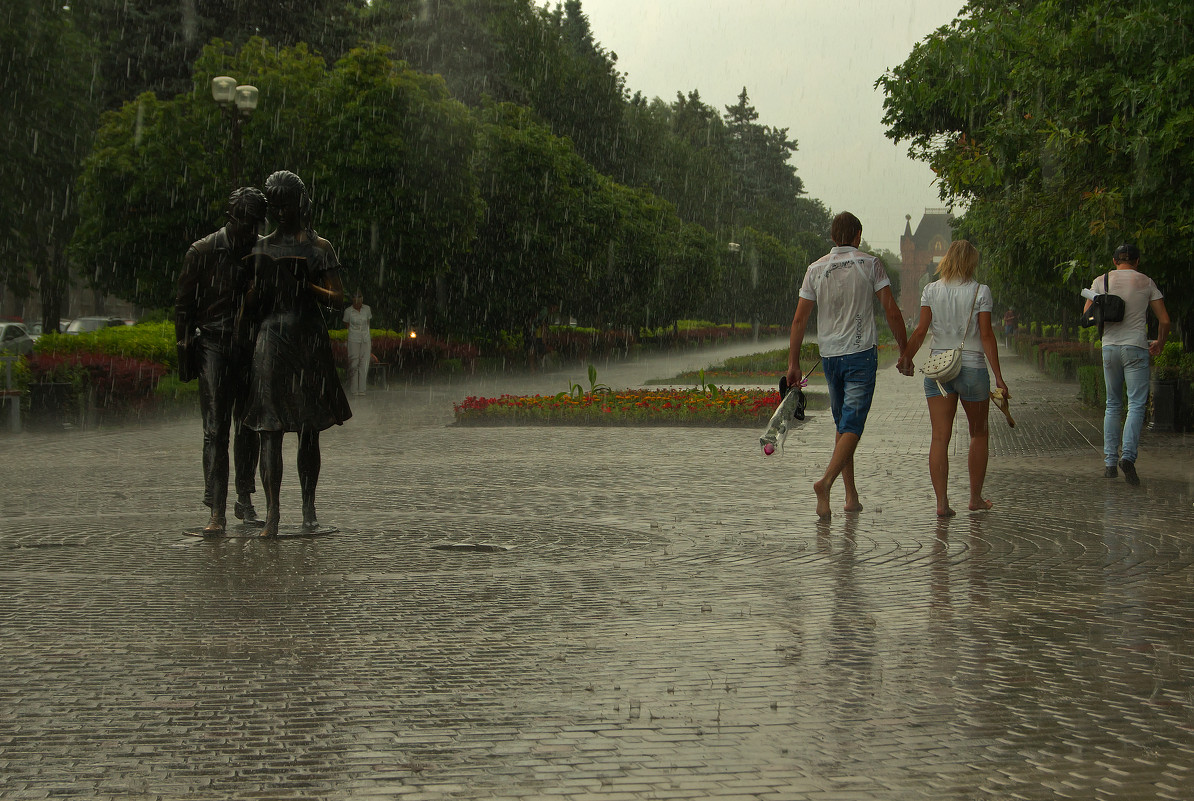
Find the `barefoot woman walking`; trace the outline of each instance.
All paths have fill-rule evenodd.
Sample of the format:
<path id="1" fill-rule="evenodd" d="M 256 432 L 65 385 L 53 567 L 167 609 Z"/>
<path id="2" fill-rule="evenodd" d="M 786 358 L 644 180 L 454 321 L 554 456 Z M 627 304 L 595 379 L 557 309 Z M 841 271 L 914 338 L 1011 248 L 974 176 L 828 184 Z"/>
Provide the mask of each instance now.
<path id="1" fill-rule="evenodd" d="M 931 479 L 936 496 L 938 516 L 944 517 L 956 514 L 947 501 L 948 451 L 959 399 L 966 414 L 971 438 L 968 461 L 970 484 L 969 510 L 988 510 L 993 504 L 981 495 L 988 462 L 988 412 L 991 394 L 987 363 L 994 373 L 996 386 L 1009 398 L 1001 373 L 996 340 L 991 324 L 992 296 L 989 286 L 978 284 L 974 277 L 980 259 L 977 250 L 965 239 L 952 243 L 937 269 L 938 280 L 927 285 L 922 294 L 920 320 L 901 359 L 901 372 L 911 374 L 913 359 L 928 333 L 933 335 L 932 354 L 964 345 L 961 371 L 954 379 L 941 385 L 925 377 L 924 384 L 932 428 L 929 463 Z"/>

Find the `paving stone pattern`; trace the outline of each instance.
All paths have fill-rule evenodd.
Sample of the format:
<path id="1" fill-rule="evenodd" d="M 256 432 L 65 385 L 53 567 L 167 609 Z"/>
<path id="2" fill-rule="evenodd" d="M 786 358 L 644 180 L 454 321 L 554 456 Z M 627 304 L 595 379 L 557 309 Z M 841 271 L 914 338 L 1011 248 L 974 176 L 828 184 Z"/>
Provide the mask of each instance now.
<path id="1" fill-rule="evenodd" d="M 286 541 L 205 540 L 181 534 L 203 521 L 197 418 L 75 433 L 33 433 L 0 438 L 0 798 L 179 799 L 935 799 L 1188 799 L 1194 797 L 1194 495 L 1189 443 L 1180 435 L 1145 435 L 1139 466 L 1142 487 L 1101 478 L 1101 418 L 1075 405 L 1075 386 L 1047 381 L 1005 355 L 1017 428 L 992 411 L 991 513 L 966 514 L 965 423 L 954 434 L 951 488 L 958 517 L 939 523 L 927 474 L 928 420 L 919 382 L 885 370 L 856 467 L 866 511 L 817 522 L 811 486 L 829 456 L 833 426 L 823 412 L 792 435 L 782 456 L 762 457 L 754 429 L 453 428 L 451 404 L 469 394 L 559 390 L 584 377 L 583 367 L 544 375 L 401 384 L 368 395 L 347 425 L 324 434 L 320 518 L 341 533 Z M 599 379 L 623 387 L 754 347 L 601 365 Z M 299 518 L 292 437 L 287 440 L 284 523 Z"/>

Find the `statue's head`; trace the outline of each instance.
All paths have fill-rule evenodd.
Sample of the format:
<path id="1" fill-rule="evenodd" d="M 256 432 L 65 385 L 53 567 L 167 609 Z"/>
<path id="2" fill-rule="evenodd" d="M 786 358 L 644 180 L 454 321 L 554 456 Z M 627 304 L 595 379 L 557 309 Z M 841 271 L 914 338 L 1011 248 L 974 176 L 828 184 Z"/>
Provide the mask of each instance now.
<path id="1" fill-rule="evenodd" d="M 241 187 L 234 190 L 229 196 L 225 211 L 229 234 L 235 245 L 252 244 L 255 240 L 257 231 L 267 214 L 267 201 L 265 195 L 256 187 Z"/>
<path id="2" fill-rule="evenodd" d="M 294 232 L 309 225 L 311 209 L 311 201 L 303 181 L 293 172 L 283 170 L 275 172 L 268 177 L 265 184 L 265 193 L 269 206 L 269 215 L 281 229 Z"/>

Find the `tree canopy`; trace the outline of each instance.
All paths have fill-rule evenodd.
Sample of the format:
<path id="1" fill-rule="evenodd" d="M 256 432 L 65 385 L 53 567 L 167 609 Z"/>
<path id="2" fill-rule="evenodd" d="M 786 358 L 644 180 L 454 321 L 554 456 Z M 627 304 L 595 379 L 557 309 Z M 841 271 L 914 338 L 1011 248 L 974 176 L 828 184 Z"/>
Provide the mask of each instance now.
<path id="1" fill-rule="evenodd" d="M 231 73 L 255 84 L 261 92 L 260 111 L 244 125 L 244 183 L 259 185 L 276 169 L 292 169 L 306 181 L 315 205 L 315 226 L 336 245 L 349 272 L 345 284 L 365 290 L 381 313 L 409 316 L 449 262 L 465 250 L 472 237 L 479 205 L 471 171 L 473 122 L 464 107 L 449 97 L 441 79 L 397 65 L 378 47 L 353 50 L 330 69 L 304 46 L 276 49 L 254 39 L 237 52 L 224 43 L 207 47 L 195 67 L 196 91 L 162 102 L 150 92 L 106 116 L 81 182 L 82 222 L 75 239 L 77 257 L 98 287 L 152 308 L 170 305 L 180 264 L 181 247 L 222 225 L 221 210 L 232 188 L 224 146 L 228 125 L 205 92 L 211 76 Z"/>
<path id="2" fill-rule="evenodd" d="M 72 13 L 50 0 L 8 0 L 0 10 L 0 94 L 8 105 L 0 121 L 0 182 L 6 189 L 0 196 L 0 282 L 22 295 L 40 292 L 44 317 L 56 326 L 62 295 L 69 279 L 66 247 L 73 233 L 75 220 L 75 184 L 80 160 L 90 147 L 97 110 L 91 84 L 91 44 L 73 23 Z"/>
<path id="3" fill-rule="evenodd" d="M 1142 268 L 1158 281 L 1188 340 L 1193 332 L 1194 292 L 1184 280 L 1194 249 L 1194 44 L 1189 32 L 1194 10 L 1182 0 L 972 0 L 952 24 L 940 29 L 916 46 L 906 61 L 878 80 L 886 93 L 884 121 L 891 139 L 908 142 L 912 156 L 928 162 L 938 176 L 942 198 L 967 208 L 958 230 L 982 248 L 985 264 L 1004 302 L 1064 319 L 1074 315 L 1079 287 L 1110 266 L 1110 254 L 1120 242 L 1135 242 L 1143 252 Z"/>
<path id="4" fill-rule="evenodd" d="M 31 244 L 58 243 L 55 256 L 3 277 L 15 292 L 65 285 L 66 260 L 94 289 L 149 307 L 169 306 L 181 255 L 188 243 L 218 227 L 237 161 L 242 184 L 259 183 L 274 169 L 292 169 L 306 180 L 316 205 L 315 225 L 339 249 L 350 287 L 364 290 L 382 321 L 414 320 L 448 331 L 480 325 L 514 330 L 545 305 L 558 305 L 601 325 L 661 325 L 687 314 L 739 320 L 779 306 L 760 302 L 754 280 L 742 281 L 743 259 L 730 259 L 728 242 L 752 243 L 752 274 L 788 288 L 829 227 L 828 210 L 804 195 L 787 130 L 763 125 L 745 89 L 722 113 L 692 90 L 670 102 L 629 96 L 615 56 L 601 45 L 578 0 L 540 6 L 533 0 L 323 0 L 313 3 L 79 0 L 67 6 L 42 0 L 14 0 L 6 9 L 6 85 L 28 87 L 48 65 L 62 80 L 57 96 L 17 91 L 18 116 L 7 121 L 12 158 L 0 168 L 39 198 L 10 208 L 15 224 L 0 247 L 29 256 Z M 210 79 L 223 73 L 259 87 L 260 109 L 235 130 L 210 97 Z M 26 156 L 30 134 L 54 160 L 57 170 Z"/>

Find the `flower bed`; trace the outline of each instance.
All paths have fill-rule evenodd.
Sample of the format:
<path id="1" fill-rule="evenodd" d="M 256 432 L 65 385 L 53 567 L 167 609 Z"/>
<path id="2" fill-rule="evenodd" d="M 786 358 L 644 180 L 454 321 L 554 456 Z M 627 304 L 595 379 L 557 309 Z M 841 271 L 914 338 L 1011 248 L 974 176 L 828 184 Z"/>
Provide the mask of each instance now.
<path id="1" fill-rule="evenodd" d="M 29 385 L 57 385 L 69 387 L 68 393 L 71 413 L 77 413 L 85 405 L 92 410 L 114 418 L 151 411 L 156 403 L 155 389 L 159 380 L 169 371 L 165 365 L 144 359 L 129 358 L 102 353 L 40 353 L 28 358 L 26 380 Z"/>
<path id="2" fill-rule="evenodd" d="M 779 393 L 773 390 L 693 389 L 639 389 L 602 392 L 524 396 L 503 395 L 497 398 L 469 397 L 454 406 L 456 423 L 462 425 L 572 425 L 613 426 L 636 425 L 657 426 L 674 425 L 685 426 L 764 427 L 780 403 Z M 819 395 L 809 395 L 809 406 L 822 406 L 825 402 Z"/>

